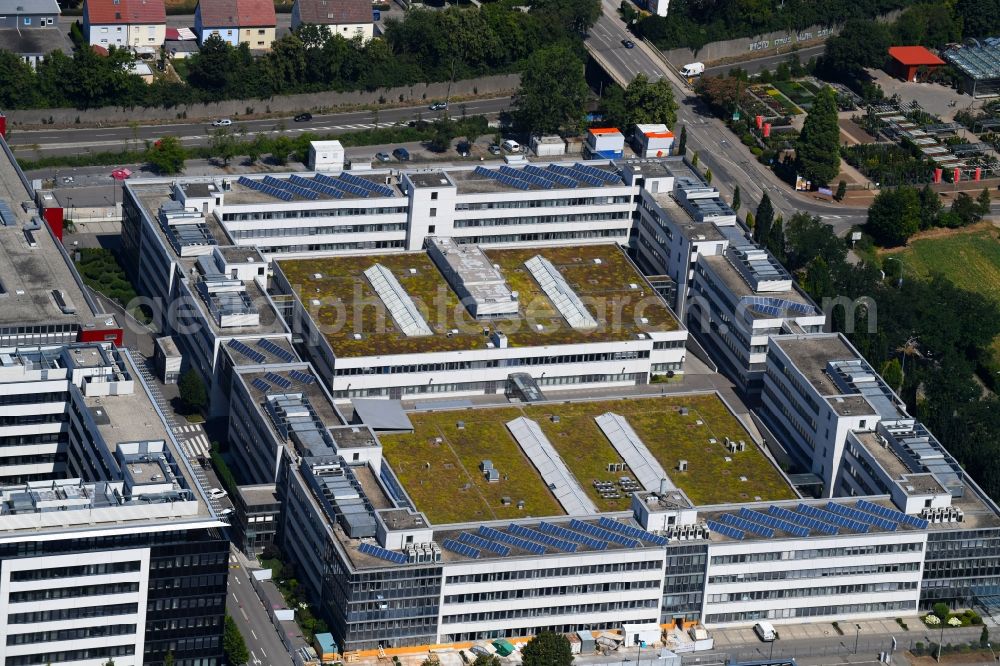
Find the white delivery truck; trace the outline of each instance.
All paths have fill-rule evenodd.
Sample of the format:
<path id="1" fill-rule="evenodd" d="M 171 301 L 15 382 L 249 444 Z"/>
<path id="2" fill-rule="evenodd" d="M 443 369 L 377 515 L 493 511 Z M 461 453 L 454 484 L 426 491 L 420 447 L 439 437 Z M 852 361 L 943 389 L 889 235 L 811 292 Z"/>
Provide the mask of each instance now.
<path id="1" fill-rule="evenodd" d="M 705 72 L 705 64 L 701 62 L 695 62 L 687 64 L 679 70 L 680 75 L 686 78 L 692 78 L 700 76 Z"/>
<path id="2" fill-rule="evenodd" d="M 777 639 L 777 633 L 771 622 L 762 621 L 754 624 L 754 630 L 762 642 L 771 642 Z"/>

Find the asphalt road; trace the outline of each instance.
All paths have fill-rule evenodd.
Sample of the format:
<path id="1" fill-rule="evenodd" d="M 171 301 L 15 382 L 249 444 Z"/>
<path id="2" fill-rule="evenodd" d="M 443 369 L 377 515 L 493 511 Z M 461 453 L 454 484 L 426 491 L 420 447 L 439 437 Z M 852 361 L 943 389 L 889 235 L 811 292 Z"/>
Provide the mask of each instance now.
<path id="1" fill-rule="evenodd" d="M 234 619 L 244 638 L 251 653 L 250 666 L 292 666 L 292 661 L 251 584 L 246 570 L 237 556 L 231 553 L 228 583 L 227 611 Z"/>
<path id="2" fill-rule="evenodd" d="M 773 70 L 780 63 L 788 60 L 790 53 L 784 53 L 763 57 L 748 61 L 717 66 L 706 69 L 704 76 L 718 76 L 727 74 L 733 67 L 738 67 L 746 71 L 750 74 L 754 74 L 764 70 Z M 825 44 L 821 44 L 801 49 L 796 52 L 803 64 L 813 57 L 817 58 L 825 52 Z"/>
<path id="3" fill-rule="evenodd" d="M 688 127 L 687 144 L 689 155 L 698 150 L 700 165 L 712 171 L 714 185 L 728 198 L 737 184 L 740 188 L 742 201 L 752 209 L 767 191 L 777 212 L 787 217 L 799 211 L 821 216 L 839 234 L 845 234 L 852 225 L 863 222 L 866 217 L 866 209 L 824 203 L 794 192 L 768 169 L 761 165 L 745 146 L 704 106 L 691 89 L 656 56 L 650 48 L 629 33 L 617 12 L 617 5 L 611 0 L 602 0 L 603 14 L 591 30 L 587 44 L 623 79 L 630 80 L 641 71 L 654 80 L 666 77 L 673 84 L 678 105 L 678 124 Z M 621 43 L 626 38 L 636 42 L 636 48 L 627 49 Z"/>
<path id="4" fill-rule="evenodd" d="M 117 151 L 148 140 L 152 141 L 167 136 L 176 136 L 187 146 L 206 144 L 215 128 L 209 123 L 182 123 L 163 125 L 143 125 L 135 127 L 84 128 L 21 130 L 13 132 L 9 141 L 13 150 L 23 155 L 28 151 L 45 155 L 75 154 L 84 151 Z M 419 119 L 431 121 L 444 116 L 444 111 L 431 111 L 427 105 L 379 110 L 377 114 L 369 110 L 315 116 L 308 122 L 295 122 L 290 119 L 271 119 L 242 121 L 235 119 L 229 130 L 235 132 L 245 131 L 250 138 L 257 134 L 282 132 L 293 137 L 303 132 L 312 132 L 320 134 L 338 134 Z M 509 107 L 512 98 L 505 97 L 452 104 L 448 112 L 453 118 L 463 114 L 494 117 Z"/>

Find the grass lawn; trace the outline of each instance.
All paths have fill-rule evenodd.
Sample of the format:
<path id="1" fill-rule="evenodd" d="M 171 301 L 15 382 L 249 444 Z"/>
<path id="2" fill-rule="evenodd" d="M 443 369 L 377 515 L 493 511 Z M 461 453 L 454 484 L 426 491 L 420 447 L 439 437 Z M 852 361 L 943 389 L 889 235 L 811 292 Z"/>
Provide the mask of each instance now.
<path id="1" fill-rule="evenodd" d="M 809 104 L 815 95 L 797 82 L 791 81 L 780 81 L 771 84 L 776 88 L 784 95 L 794 103 L 798 105 Z"/>
<path id="2" fill-rule="evenodd" d="M 971 228 L 956 231 L 942 236 L 913 240 L 908 247 L 893 255 L 900 257 L 904 263 L 906 276 L 914 275 L 924 277 L 940 274 L 959 287 L 979 293 L 1000 304 L 1000 230 L 988 223 L 983 223 Z M 992 345 L 993 364 L 1000 368 L 1000 337 Z"/>
<path id="3" fill-rule="evenodd" d="M 673 481 L 698 505 L 759 499 L 767 501 L 794 498 L 794 493 L 774 466 L 752 443 L 746 431 L 716 395 L 701 395 L 568 403 L 410 414 L 415 430 L 413 434 L 381 436 L 385 457 L 419 509 L 425 512 L 432 524 L 563 514 L 563 510 L 507 430 L 505 422 L 522 415 L 537 421 L 585 492 L 602 511 L 628 509 L 630 499 L 602 500 L 593 488 L 593 480 L 612 481 L 629 473 L 607 472 L 607 463 L 623 461 L 593 420 L 608 410 L 625 416 Z M 478 469 L 481 459 L 490 459 L 505 478 L 496 483 L 487 483 Z M 722 445 L 726 436 L 752 444 L 744 453 L 730 454 Z M 689 462 L 687 473 L 675 470 L 680 458 Z M 502 496 L 509 496 L 514 504 L 505 507 L 499 502 Z M 515 508 L 520 498 L 527 502 L 524 511 Z M 680 415 L 681 406 L 689 408 L 689 415 Z M 560 416 L 558 424 L 551 421 L 552 414 Z M 456 424 L 461 420 L 466 426 L 461 431 Z"/>

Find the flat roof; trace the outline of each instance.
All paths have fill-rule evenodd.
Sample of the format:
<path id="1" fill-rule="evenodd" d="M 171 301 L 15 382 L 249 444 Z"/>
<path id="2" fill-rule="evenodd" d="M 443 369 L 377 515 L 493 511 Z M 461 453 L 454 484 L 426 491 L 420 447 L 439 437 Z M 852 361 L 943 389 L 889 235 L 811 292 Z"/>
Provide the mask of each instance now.
<path id="1" fill-rule="evenodd" d="M 324 425 L 328 426 L 345 425 L 340 413 L 329 399 L 326 393 L 308 365 L 300 362 L 298 370 L 270 368 L 266 371 L 256 371 L 238 370 L 237 374 L 245 385 L 253 401 L 261 413 L 260 417 L 275 433 L 278 440 L 283 439 L 274 430 L 272 421 L 263 408 L 263 404 L 268 396 L 290 394 L 301 394 L 305 396 Z M 315 380 L 308 383 L 302 382 L 299 373 L 311 374 Z M 276 382 L 275 377 L 279 377 L 284 381 Z"/>
<path id="2" fill-rule="evenodd" d="M 832 361 L 852 360 L 861 358 L 856 353 L 839 334 L 827 334 L 825 335 L 776 336 L 771 339 L 788 357 L 819 394 L 825 397 L 844 395 L 826 371 L 827 364 Z"/>
<path id="3" fill-rule="evenodd" d="M 783 291 L 767 291 L 755 292 L 740 273 L 724 255 L 700 255 L 699 260 L 706 262 L 713 272 L 723 283 L 726 288 L 737 298 L 748 297 L 757 295 L 778 298 L 803 306 L 816 308 L 805 295 L 793 284 L 791 288 Z M 762 317 L 768 316 L 759 310 L 751 308 L 747 311 L 755 316 Z M 799 313 L 789 313 L 784 316 L 792 316 Z M 816 314 L 820 314 L 817 309 Z"/>
<path id="4" fill-rule="evenodd" d="M 888 49 L 889 56 L 895 60 L 906 66 L 937 66 L 946 64 L 941 58 L 926 48 L 921 46 L 893 46 Z"/>
<path id="5" fill-rule="evenodd" d="M 256 506 L 278 504 L 279 500 L 275 484 L 258 484 L 256 485 L 246 485 L 238 486 L 237 491 L 247 506 Z"/>
<path id="6" fill-rule="evenodd" d="M 257 204 L 282 204 L 295 201 L 298 205 L 343 200 L 356 200 L 394 198 L 403 198 L 397 178 L 386 172 L 363 172 L 351 171 L 336 175 L 307 172 L 292 174 L 270 174 L 262 177 L 246 176 L 230 180 L 230 189 L 224 192 L 224 207 Z M 291 195 L 287 200 L 275 195 L 274 190 L 266 187 L 276 181 L 283 183 L 277 189 Z M 248 185 L 249 181 L 257 183 L 256 187 Z M 358 182 L 370 184 L 366 186 L 359 186 Z"/>
<path id="7" fill-rule="evenodd" d="M 678 330 L 679 325 L 674 315 L 616 244 L 597 245 L 484 250 L 487 257 L 498 266 L 511 289 L 519 293 L 519 311 L 516 316 L 484 322 L 471 316 L 426 252 L 286 260 L 275 262 L 293 288 L 339 358 L 485 349 L 488 341 L 483 328 L 495 328 L 505 333 L 510 347 L 632 340 L 640 333 Z M 603 312 L 592 312 L 599 324 L 595 329 L 575 329 L 568 324 L 523 264 L 538 254 L 552 262 L 576 294 L 594 309 L 594 304 L 606 304 Z M 389 269 L 422 312 L 434 334 L 418 336 L 402 336 L 363 272 L 377 263 Z M 609 321 L 610 314 L 621 311 L 620 323 Z M 437 307 L 443 295 L 445 307 Z"/>
<path id="8" fill-rule="evenodd" d="M 620 489 L 621 478 L 636 480 L 631 471 L 608 465 L 621 465 L 624 461 L 594 419 L 607 412 L 622 414 L 677 487 L 697 505 L 791 499 L 797 496 L 785 477 L 753 442 L 749 434 L 716 393 L 539 403 L 514 406 L 453 409 L 407 412 L 415 431 L 407 434 L 382 434 L 383 457 L 416 505 L 434 525 L 560 515 L 565 512 L 510 433 L 505 423 L 522 416 L 537 422 L 582 489 L 601 512 L 628 510 L 631 492 Z M 487 459 L 501 477 L 490 483 L 480 468 Z M 725 445 L 726 438 L 748 444 L 743 452 L 731 453 Z M 687 471 L 678 471 L 679 460 L 687 460 Z M 601 484 L 614 485 L 613 492 L 602 492 Z M 522 510 L 517 505 L 521 499 L 526 503 Z"/>
<path id="9" fill-rule="evenodd" d="M 529 192 L 536 194 L 550 192 L 579 193 L 586 192 L 589 197 L 609 187 L 626 187 L 621 175 L 613 163 L 599 161 L 539 164 L 481 165 L 474 168 L 449 169 L 447 175 L 455 183 L 458 194 L 480 194 L 502 192 Z M 586 172 L 592 170 L 589 176 L 580 171 L 581 166 Z M 595 179 L 593 174 L 601 174 Z"/>
<path id="10" fill-rule="evenodd" d="M 376 430 L 412 430 L 412 425 L 405 413 L 399 400 L 395 400 L 372 398 L 353 398 L 350 403 L 357 417 L 365 424 Z"/>
<path id="11" fill-rule="evenodd" d="M 676 200 L 671 193 L 665 192 L 650 194 L 663 212 L 667 214 L 673 224 L 687 240 L 694 242 L 715 241 L 722 241 L 726 238 L 713 222 L 694 220 L 689 214 Z"/>
<path id="12" fill-rule="evenodd" d="M 5 49 L 22 56 L 39 56 L 58 50 L 68 53 L 72 50 L 72 46 L 65 36 L 66 32 L 58 28 L 40 28 L 35 27 L 26 29 L 8 28 L 0 28 L 0 44 L 3 44 Z"/>

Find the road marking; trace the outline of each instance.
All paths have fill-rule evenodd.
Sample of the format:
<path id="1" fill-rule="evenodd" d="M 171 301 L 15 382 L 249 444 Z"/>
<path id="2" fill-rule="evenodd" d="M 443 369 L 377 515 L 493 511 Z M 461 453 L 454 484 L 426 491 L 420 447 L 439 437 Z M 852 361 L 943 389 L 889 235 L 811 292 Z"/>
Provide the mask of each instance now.
<path id="1" fill-rule="evenodd" d="M 245 609 L 241 607 L 240 609 L 241 613 L 244 617 L 247 622 L 249 623 L 249 618 L 247 614 Z"/>
<path id="2" fill-rule="evenodd" d="M 255 633 L 253 629 L 251 627 L 251 633 L 254 639 L 255 640 L 259 640 Z"/>
<path id="3" fill-rule="evenodd" d="M 266 657 L 269 656 L 266 653 L 266 652 L 263 647 L 260 647 L 261 650 L 263 655 Z"/>

